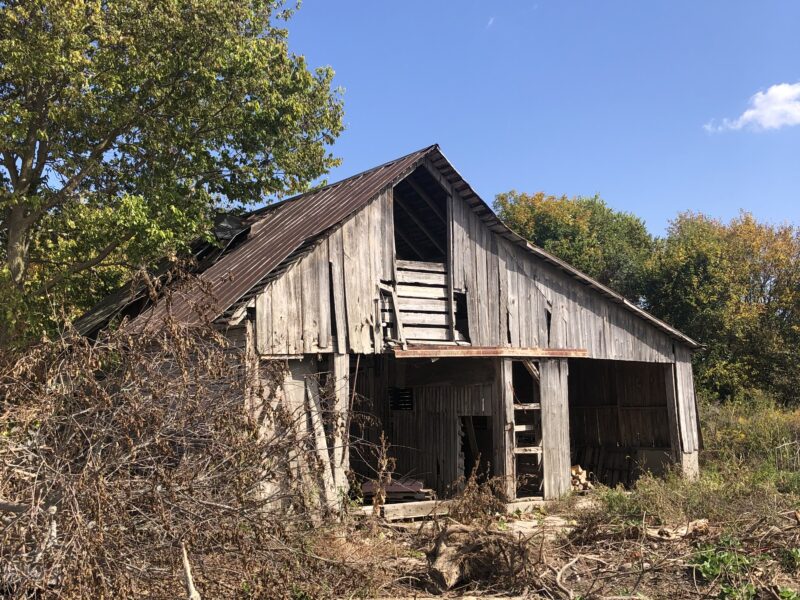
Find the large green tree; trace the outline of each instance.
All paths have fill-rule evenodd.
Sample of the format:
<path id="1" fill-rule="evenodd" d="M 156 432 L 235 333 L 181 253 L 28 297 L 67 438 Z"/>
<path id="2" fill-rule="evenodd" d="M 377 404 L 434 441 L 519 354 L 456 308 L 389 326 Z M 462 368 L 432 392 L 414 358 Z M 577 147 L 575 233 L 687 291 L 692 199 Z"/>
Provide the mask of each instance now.
<path id="1" fill-rule="evenodd" d="M 752 215 L 745 213 L 727 223 L 700 214 L 684 213 L 673 220 L 664 239 L 660 240 L 648 268 L 647 308 L 706 345 L 706 350 L 696 355 L 697 374 L 702 387 L 721 398 L 745 397 L 754 390 L 768 392 L 786 403 L 798 402 L 800 385 L 800 229 L 787 224 L 773 225 L 756 221 Z"/>
<path id="2" fill-rule="evenodd" d="M 285 23 L 295 8 L 279 0 L 14 0 L 0 3 L 0 284 L 3 290 L 6 326 L 25 308 L 56 303 L 60 295 L 85 304 L 130 270 L 177 251 L 206 230 L 212 211 L 222 205 L 245 204 L 304 189 L 336 163 L 328 148 L 342 129 L 341 98 L 333 88 L 331 69 L 309 70 L 303 58 L 288 51 Z"/>
<path id="3" fill-rule="evenodd" d="M 631 214 L 613 210 L 599 196 L 574 198 L 552 196 L 539 192 L 533 195 L 512 191 L 496 196 L 494 207 L 500 218 L 516 231 L 545 250 L 565 260 L 599 281 L 613 288 L 632 300 L 638 302 L 644 289 L 645 263 L 653 248 L 653 240 L 642 221 Z"/>

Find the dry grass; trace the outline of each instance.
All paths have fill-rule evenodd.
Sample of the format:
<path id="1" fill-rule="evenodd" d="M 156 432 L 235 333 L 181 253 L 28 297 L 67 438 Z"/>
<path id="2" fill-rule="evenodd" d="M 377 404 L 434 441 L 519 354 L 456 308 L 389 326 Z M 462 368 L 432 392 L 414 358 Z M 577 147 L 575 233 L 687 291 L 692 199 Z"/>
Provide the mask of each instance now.
<path id="1" fill-rule="evenodd" d="M 290 413 L 270 396 L 283 374 L 280 368 L 269 368 L 256 387 L 248 361 L 211 330 L 169 329 L 150 334 L 132 334 L 123 328 L 91 342 L 76 335 L 44 342 L 17 357 L 8 357 L 0 374 L 3 402 L 0 418 L 0 596 L 11 598 L 54 597 L 185 598 L 182 548 L 186 548 L 195 584 L 204 598 L 280 598 L 371 597 L 392 583 L 392 577 L 381 565 L 393 546 L 321 510 L 313 484 L 315 463 L 314 443 Z"/>

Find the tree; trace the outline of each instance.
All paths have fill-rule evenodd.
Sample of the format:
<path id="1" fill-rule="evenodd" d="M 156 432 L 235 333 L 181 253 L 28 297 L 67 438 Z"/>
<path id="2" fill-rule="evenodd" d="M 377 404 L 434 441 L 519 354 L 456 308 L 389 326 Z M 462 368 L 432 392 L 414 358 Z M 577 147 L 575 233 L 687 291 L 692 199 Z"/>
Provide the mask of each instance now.
<path id="1" fill-rule="evenodd" d="M 58 290 L 74 290 L 87 285 L 107 289 L 109 278 L 117 283 L 124 272 L 185 248 L 187 242 L 205 232 L 214 208 L 264 201 L 267 197 L 301 191 L 336 163 L 328 148 L 342 130 L 342 107 L 338 93 L 331 88 L 332 72 L 328 67 L 310 72 L 303 58 L 288 51 L 286 30 L 282 26 L 294 11 L 281 0 L 119 0 L 14 0 L 0 3 L 0 227 L 3 290 L 31 304 Z"/>
<path id="2" fill-rule="evenodd" d="M 531 195 L 512 191 L 497 195 L 494 206 L 499 217 L 513 229 L 534 243 L 633 300 L 639 301 L 644 288 L 645 264 L 653 246 L 653 240 L 642 221 L 631 214 L 613 210 L 598 196 L 573 198 L 549 196 L 541 192 Z"/>
<path id="3" fill-rule="evenodd" d="M 696 355 L 695 364 L 700 385 L 722 399 L 742 397 L 756 389 L 770 393 L 786 403 L 796 402 L 800 379 L 800 230 L 790 225 L 774 225 L 759 223 L 747 212 L 727 224 L 700 214 L 683 213 L 671 223 L 666 238 L 660 241 L 648 268 L 650 273 L 646 295 L 649 310 L 706 345 L 706 350 Z"/>

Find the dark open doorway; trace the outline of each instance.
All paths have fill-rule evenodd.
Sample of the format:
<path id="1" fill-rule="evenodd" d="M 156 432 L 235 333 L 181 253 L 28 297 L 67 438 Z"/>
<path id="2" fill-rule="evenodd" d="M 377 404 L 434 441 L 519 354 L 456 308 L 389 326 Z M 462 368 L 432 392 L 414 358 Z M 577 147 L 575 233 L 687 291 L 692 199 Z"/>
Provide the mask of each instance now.
<path id="1" fill-rule="evenodd" d="M 487 416 L 462 416 L 460 420 L 461 434 L 461 456 L 463 456 L 463 472 L 466 479 L 475 471 L 478 482 L 482 482 L 492 476 L 491 458 L 493 451 L 493 444 L 491 426 L 491 418 Z"/>

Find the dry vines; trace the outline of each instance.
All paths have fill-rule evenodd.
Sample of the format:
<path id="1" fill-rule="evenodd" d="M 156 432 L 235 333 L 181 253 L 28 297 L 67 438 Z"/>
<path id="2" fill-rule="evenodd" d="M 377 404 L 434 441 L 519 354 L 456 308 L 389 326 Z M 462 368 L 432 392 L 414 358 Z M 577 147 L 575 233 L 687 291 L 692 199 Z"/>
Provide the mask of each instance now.
<path id="1" fill-rule="evenodd" d="M 66 598 L 101 597 L 184 597 L 199 594 L 203 597 L 288 597 L 302 592 L 316 598 L 371 585 L 368 569 L 322 556 L 314 550 L 315 539 L 328 534 L 314 517 L 309 491 L 295 475 L 298 454 L 313 446 L 293 415 L 270 397 L 283 374 L 274 366 L 261 373 L 259 390 L 254 390 L 246 361 L 211 329 L 186 330 L 170 327 L 158 332 L 131 334 L 125 327 L 91 342 L 76 335 L 42 343 L 14 360 L 7 360 L 0 383 L 3 400 L 0 445 L 0 596 L 15 598 L 51 595 Z"/>

